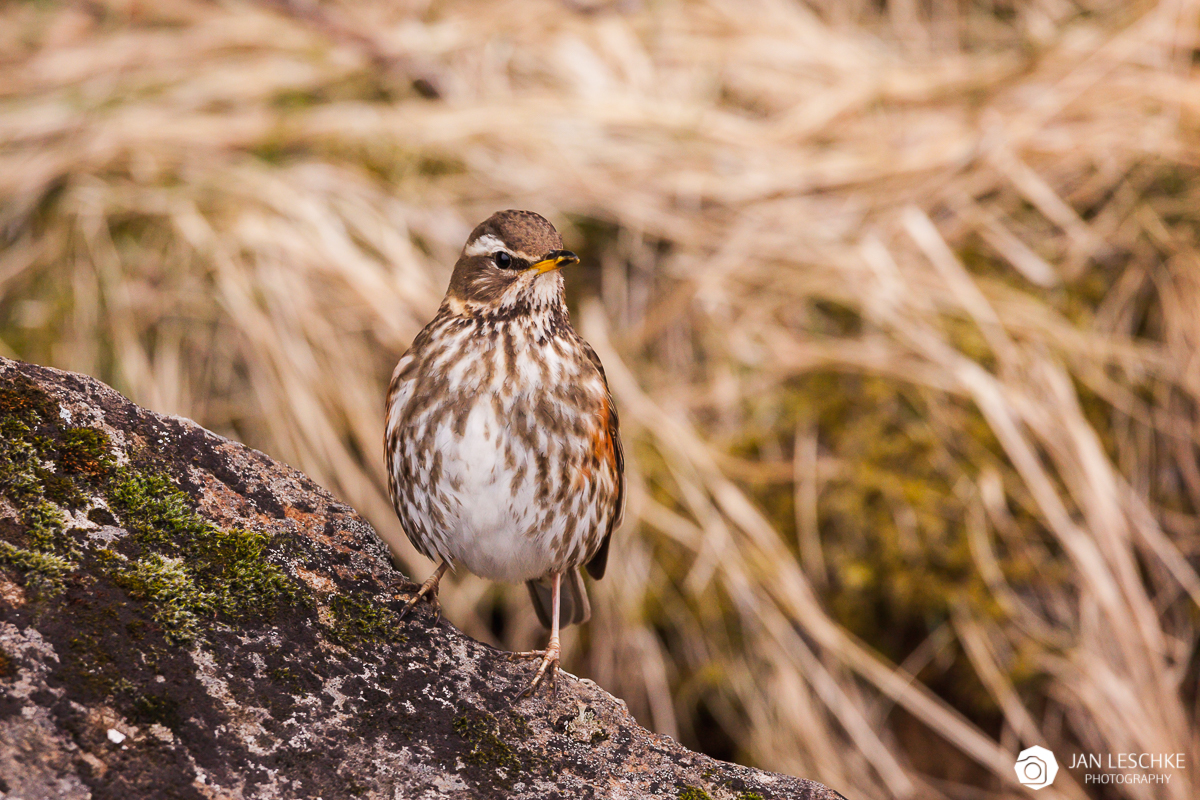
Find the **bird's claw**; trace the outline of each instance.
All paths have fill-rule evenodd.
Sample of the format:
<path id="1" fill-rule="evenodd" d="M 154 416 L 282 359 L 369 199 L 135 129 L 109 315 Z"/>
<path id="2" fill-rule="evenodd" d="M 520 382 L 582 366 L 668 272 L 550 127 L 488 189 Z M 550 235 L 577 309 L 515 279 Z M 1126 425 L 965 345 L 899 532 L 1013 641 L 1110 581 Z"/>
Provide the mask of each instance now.
<path id="1" fill-rule="evenodd" d="M 441 574 L 444 570 L 440 570 L 424 582 L 415 595 L 408 599 L 398 613 L 398 618 L 403 619 L 422 598 L 426 599 L 434 613 L 433 625 L 436 626 L 440 620 L 441 610 L 440 600 L 438 596 L 438 586 Z"/>
<path id="2" fill-rule="evenodd" d="M 510 654 L 510 660 L 522 657 L 542 657 L 541 663 L 535 675 L 529 685 L 517 695 L 516 700 L 519 701 L 531 695 L 545 676 L 549 674 L 550 694 L 551 698 L 555 698 L 557 694 L 557 676 L 561 649 L 558 641 L 552 639 L 546 650 L 542 651 L 533 651 Z"/>
<path id="3" fill-rule="evenodd" d="M 407 615 L 417 604 L 424 596 L 434 613 L 434 618 L 433 625 L 436 626 L 440 620 L 441 608 L 440 601 L 434 593 L 425 594 L 418 592 L 405 603 L 398 613 L 399 619 L 404 619 Z"/>

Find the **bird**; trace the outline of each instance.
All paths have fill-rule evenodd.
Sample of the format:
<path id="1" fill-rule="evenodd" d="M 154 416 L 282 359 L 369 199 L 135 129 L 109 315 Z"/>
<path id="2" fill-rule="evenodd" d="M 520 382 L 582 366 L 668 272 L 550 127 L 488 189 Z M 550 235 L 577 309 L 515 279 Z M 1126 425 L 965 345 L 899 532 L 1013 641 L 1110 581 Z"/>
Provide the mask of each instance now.
<path id="1" fill-rule="evenodd" d="M 400 611 L 406 613 L 424 597 L 439 616 L 438 584 L 447 570 L 461 567 L 487 580 L 526 584 L 538 619 L 551 633 L 545 649 L 511 654 L 541 659 L 535 675 L 517 699 L 532 694 L 547 673 L 553 695 L 561 656 L 560 627 L 587 622 L 592 612 L 579 566 L 597 581 L 605 575 L 612 535 L 621 523 L 625 504 L 624 459 L 617 412 L 599 356 L 571 326 L 560 268 L 580 262 L 548 220 L 535 212 L 509 209 L 492 214 L 471 232 L 453 269 L 448 288 L 435 316 L 417 335 L 394 369 L 386 396 L 385 425 L 386 472 L 390 497 L 404 532 L 418 551 L 439 565 Z"/>

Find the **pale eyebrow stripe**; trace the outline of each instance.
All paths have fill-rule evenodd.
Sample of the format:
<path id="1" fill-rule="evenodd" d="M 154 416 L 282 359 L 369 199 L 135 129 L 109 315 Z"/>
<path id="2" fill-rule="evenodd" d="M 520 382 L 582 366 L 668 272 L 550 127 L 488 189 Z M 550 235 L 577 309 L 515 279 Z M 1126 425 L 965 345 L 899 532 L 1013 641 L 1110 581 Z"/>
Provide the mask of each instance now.
<path id="1" fill-rule="evenodd" d="M 522 251 L 514 250 L 505 245 L 498 237 L 487 233 L 464 248 L 463 254 L 468 257 L 490 255 L 495 252 L 500 251 L 506 252 L 515 258 L 524 260 L 531 264 L 535 263 L 541 259 L 541 255 L 531 255 Z"/>
<path id="2" fill-rule="evenodd" d="M 485 255 L 489 255 L 498 250 L 502 250 L 506 252 L 512 253 L 504 244 L 501 240 L 490 234 L 486 234 L 469 244 L 464 250 L 464 255 L 470 257 Z"/>

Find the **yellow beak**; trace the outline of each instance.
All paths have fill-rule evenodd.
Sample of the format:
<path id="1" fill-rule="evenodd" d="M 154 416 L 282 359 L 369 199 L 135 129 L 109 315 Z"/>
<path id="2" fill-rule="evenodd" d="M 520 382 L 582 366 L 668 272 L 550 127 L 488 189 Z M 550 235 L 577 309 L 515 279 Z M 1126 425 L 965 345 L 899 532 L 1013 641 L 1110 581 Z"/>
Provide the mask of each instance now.
<path id="1" fill-rule="evenodd" d="M 540 274 L 558 269 L 565 265 L 572 265 L 578 263 L 580 259 L 577 255 L 572 252 L 564 250 L 560 250 L 549 253 L 546 258 L 531 265 L 528 269 Z"/>

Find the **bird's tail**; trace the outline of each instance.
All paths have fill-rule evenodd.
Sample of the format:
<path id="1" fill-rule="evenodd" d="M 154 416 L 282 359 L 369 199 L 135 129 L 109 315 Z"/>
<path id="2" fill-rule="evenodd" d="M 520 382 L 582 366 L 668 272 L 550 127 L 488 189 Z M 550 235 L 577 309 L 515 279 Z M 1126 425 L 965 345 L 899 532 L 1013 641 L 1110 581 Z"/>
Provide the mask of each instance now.
<path id="1" fill-rule="evenodd" d="M 582 624 L 590 618 L 591 610 L 586 588 L 578 568 L 570 568 L 562 575 L 560 601 L 560 626 L 565 627 L 572 624 Z M 525 582 L 538 617 L 543 626 L 547 628 L 551 628 L 552 592 L 552 584 L 548 578 Z"/>

